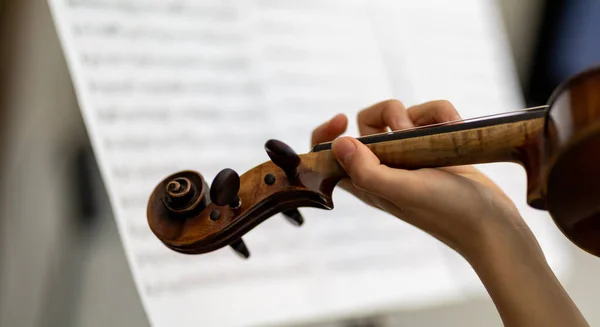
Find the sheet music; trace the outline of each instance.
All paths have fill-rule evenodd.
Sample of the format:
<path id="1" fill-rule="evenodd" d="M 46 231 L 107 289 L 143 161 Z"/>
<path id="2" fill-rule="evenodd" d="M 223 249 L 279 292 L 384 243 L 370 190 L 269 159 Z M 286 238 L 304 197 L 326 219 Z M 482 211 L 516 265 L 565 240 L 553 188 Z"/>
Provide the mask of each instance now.
<path id="1" fill-rule="evenodd" d="M 479 290 L 479 282 L 461 259 L 431 237 L 394 218 L 363 205 L 342 191 L 335 190 L 335 210 L 302 209 L 306 222 L 300 230 L 279 217 L 273 217 L 243 237 L 252 254 L 251 261 L 242 261 L 228 248 L 201 256 L 186 256 L 167 249 L 150 233 L 145 216 L 146 202 L 155 185 L 167 175 L 186 168 L 200 171 L 209 183 L 221 168 L 232 168 L 241 173 L 269 159 L 262 149 L 267 138 L 281 139 L 300 153 L 308 151 L 312 129 L 341 111 L 350 117 L 349 135 L 356 135 L 355 115 L 362 108 L 387 98 L 398 98 L 408 105 L 441 97 L 454 101 L 464 118 L 522 108 L 514 78 L 506 73 L 511 67 L 490 2 L 470 1 L 453 4 L 443 1 L 345 1 L 205 0 L 185 1 L 49 0 L 83 115 L 106 186 L 134 278 L 152 326 L 230 326 L 279 325 L 393 309 L 409 308 L 460 299 Z M 556 236 L 548 231 L 549 219 L 524 207 L 524 179 L 507 181 L 501 178 L 508 168 L 502 166 L 489 172 L 508 189 L 534 227 L 556 270 L 563 272 L 566 262 Z"/>

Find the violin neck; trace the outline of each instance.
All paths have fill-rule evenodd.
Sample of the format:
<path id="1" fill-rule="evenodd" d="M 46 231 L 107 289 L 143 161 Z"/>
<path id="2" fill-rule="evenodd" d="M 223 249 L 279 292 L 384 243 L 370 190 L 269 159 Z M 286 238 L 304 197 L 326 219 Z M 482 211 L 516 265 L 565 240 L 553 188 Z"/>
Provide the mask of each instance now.
<path id="1" fill-rule="evenodd" d="M 543 150 L 543 138 L 546 107 L 539 107 L 502 116 L 469 120 L 430 127 L 380 134 L 364 137 L 358 139 L 372 150 L 383 164 L 394 168 L 413 169 L 500 162 L 513 162 L 523 165 L 527 168 L 538 164 Z M 313 153 L 331 149 L 331 143 L 324 143 L 313 147 Z"/>

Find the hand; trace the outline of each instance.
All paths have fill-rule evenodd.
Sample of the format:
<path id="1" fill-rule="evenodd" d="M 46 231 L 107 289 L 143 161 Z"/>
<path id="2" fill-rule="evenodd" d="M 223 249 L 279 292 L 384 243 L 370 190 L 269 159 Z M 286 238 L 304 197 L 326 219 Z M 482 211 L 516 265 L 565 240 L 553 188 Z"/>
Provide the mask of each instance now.
<path id="1" fill-rule="evenodd" d="M 350 137 L 337 138 L 347 129 L 347 118 L 341 114 L 314 130 L 312 137 L 313 144 L 335 140 L 332 147 L 333 153 L 350 178 L 341 182 L 341 186 L 368 204 L 381 209 L 423 230 L 453 248 L 469 261 L 493 300 L 505 326 L 520 327 L 589 326 L 548 265 L 538 244 L 513 203 L 495 183 L 470 165 L 435 169 L 404 170 L 391 168 L 381 164 L 379 160 L 364 144 Z M 385 132 L 389 128 L 396 130 L 457 120 L 461 120 L 454 107 L 446 101 L 429 102 L 406 109 L 399 101 L 385 101 L 361 111 L 358 116 L 358 125 L 361 135 Z"/>
<path id="2" fill-rule="evenodd" d="M 378 158 L 362 143 L 351 137 L 337 138 L 347 129 L 347 116 L 338 115 L 332 119 L 316 128 L 312 136 L 312 145 L 333 140 L 332 152 L 351 178 L 342 181 L 339 185 L 366 203 L 385 211 L 425 231 L 448 245 L 464 256 L 473 255 L 486 249 L 486 242 L 495 241 L 516 241 L 539 250 L 537 243 L 512 201 L 496 184 L 472 166 L 460 166 L 434 169 L 404 170 L 391 168 L 381 164 Z M 459 120 L 461 119 L 453 105 L 446 101 L 433 101 L 406 109 L 400 101 L 391 100 L 378 103 L 360 112 L 357 117 L 359 130 L 361 136 L 395 130 Z"/>

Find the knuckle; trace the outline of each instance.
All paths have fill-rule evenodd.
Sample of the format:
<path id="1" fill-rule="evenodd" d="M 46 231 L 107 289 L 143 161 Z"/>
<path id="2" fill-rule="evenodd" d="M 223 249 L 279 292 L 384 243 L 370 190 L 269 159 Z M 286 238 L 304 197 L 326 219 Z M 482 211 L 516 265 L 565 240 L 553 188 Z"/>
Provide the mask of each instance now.
<path id="1" fill-rule="evenodd" d="M 382 111 L 394 110 L 405 109 L 404 105 L 401 101 L 394 99 L 389 99 L 377 103 L 367 108 L 360 110 L 357 116 L 359 120 L 368 116 L 371 112 Z"/>
<path id="2" fill-rule="evenodd" d="M 438 100 L 434 101 L 434 107 L 438 108 L 438 110 L 444 111 L 455 112 L 456 110 L 453 104 L 449 101 L 444 99 L 445 100 Z"/>
<path id="3" fill-rule="evenodd" d="M 365 116 L 370 109 L 371 108 L 366 108 L 361 110 L 360 110 L 357 115 L 358 116 L 356 116 L 359 121 L 360 121 L 364 120 Z"/>
<path id="4" fill-rule="evenodd" d="M 389 105 L 385 106 L 381 113 L 383 119 L 388 125 L 399 117 L 403 117 L 406 110 L 403 104 L 391 103 Z"/>
<path id="5" fill-rule="evenodd" d="M 390 100 L 386 100 L 380 103 L 384 108 L 384 110 L 401 110 L 405 109 L 405 107 L 403 103 L 399 100 L 395 99 L 388 99 Z"/>

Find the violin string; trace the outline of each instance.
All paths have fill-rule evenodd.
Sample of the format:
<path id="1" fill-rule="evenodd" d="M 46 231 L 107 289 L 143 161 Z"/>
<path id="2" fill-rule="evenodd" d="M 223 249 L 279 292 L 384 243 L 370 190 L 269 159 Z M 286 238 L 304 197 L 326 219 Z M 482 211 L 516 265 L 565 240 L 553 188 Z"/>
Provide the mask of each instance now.
<path id="1" fill-rule="evenodd" d="M 528 108 L 515 110 L 502 113 L 488 115 L 457 120 L 421 126 L 388 132 L 382 133 L 380 134 L 387 134 L 391 133 L 404 132 L 421 129 L 424 129 L 432 127 L 447 125 L 457 123 L 467 123 L 476 121 L 485 120 L 518 114 L 529 111 L 545 109 L 549 107 L 546 105 L 541 106 L 533 107 Z M 372 135 L 377 135 L 376 133 Z"/>
<path id="2" fill-rule="evenodd" d="M 476 121 L 485 120 L 518 114 L 525 112 L 537 110 L 547 109 L 550 105 L 544 105 L 540 106 L 532 107 L 505 112 L 501 113 L 488 115 L 470 118 L 444 122 L 428 125 L 413 127 L 404 129 L 385 132 L 367 135 L 364 135 L 364 137 L 368 136 L 368 137 L 394 134 L 408 132 L 416 130 L 424 129 L 454 124 L 459 123 L 467 123 Z M 328 144 L 333 142 L 324 142 L 323 144 Z"/>

